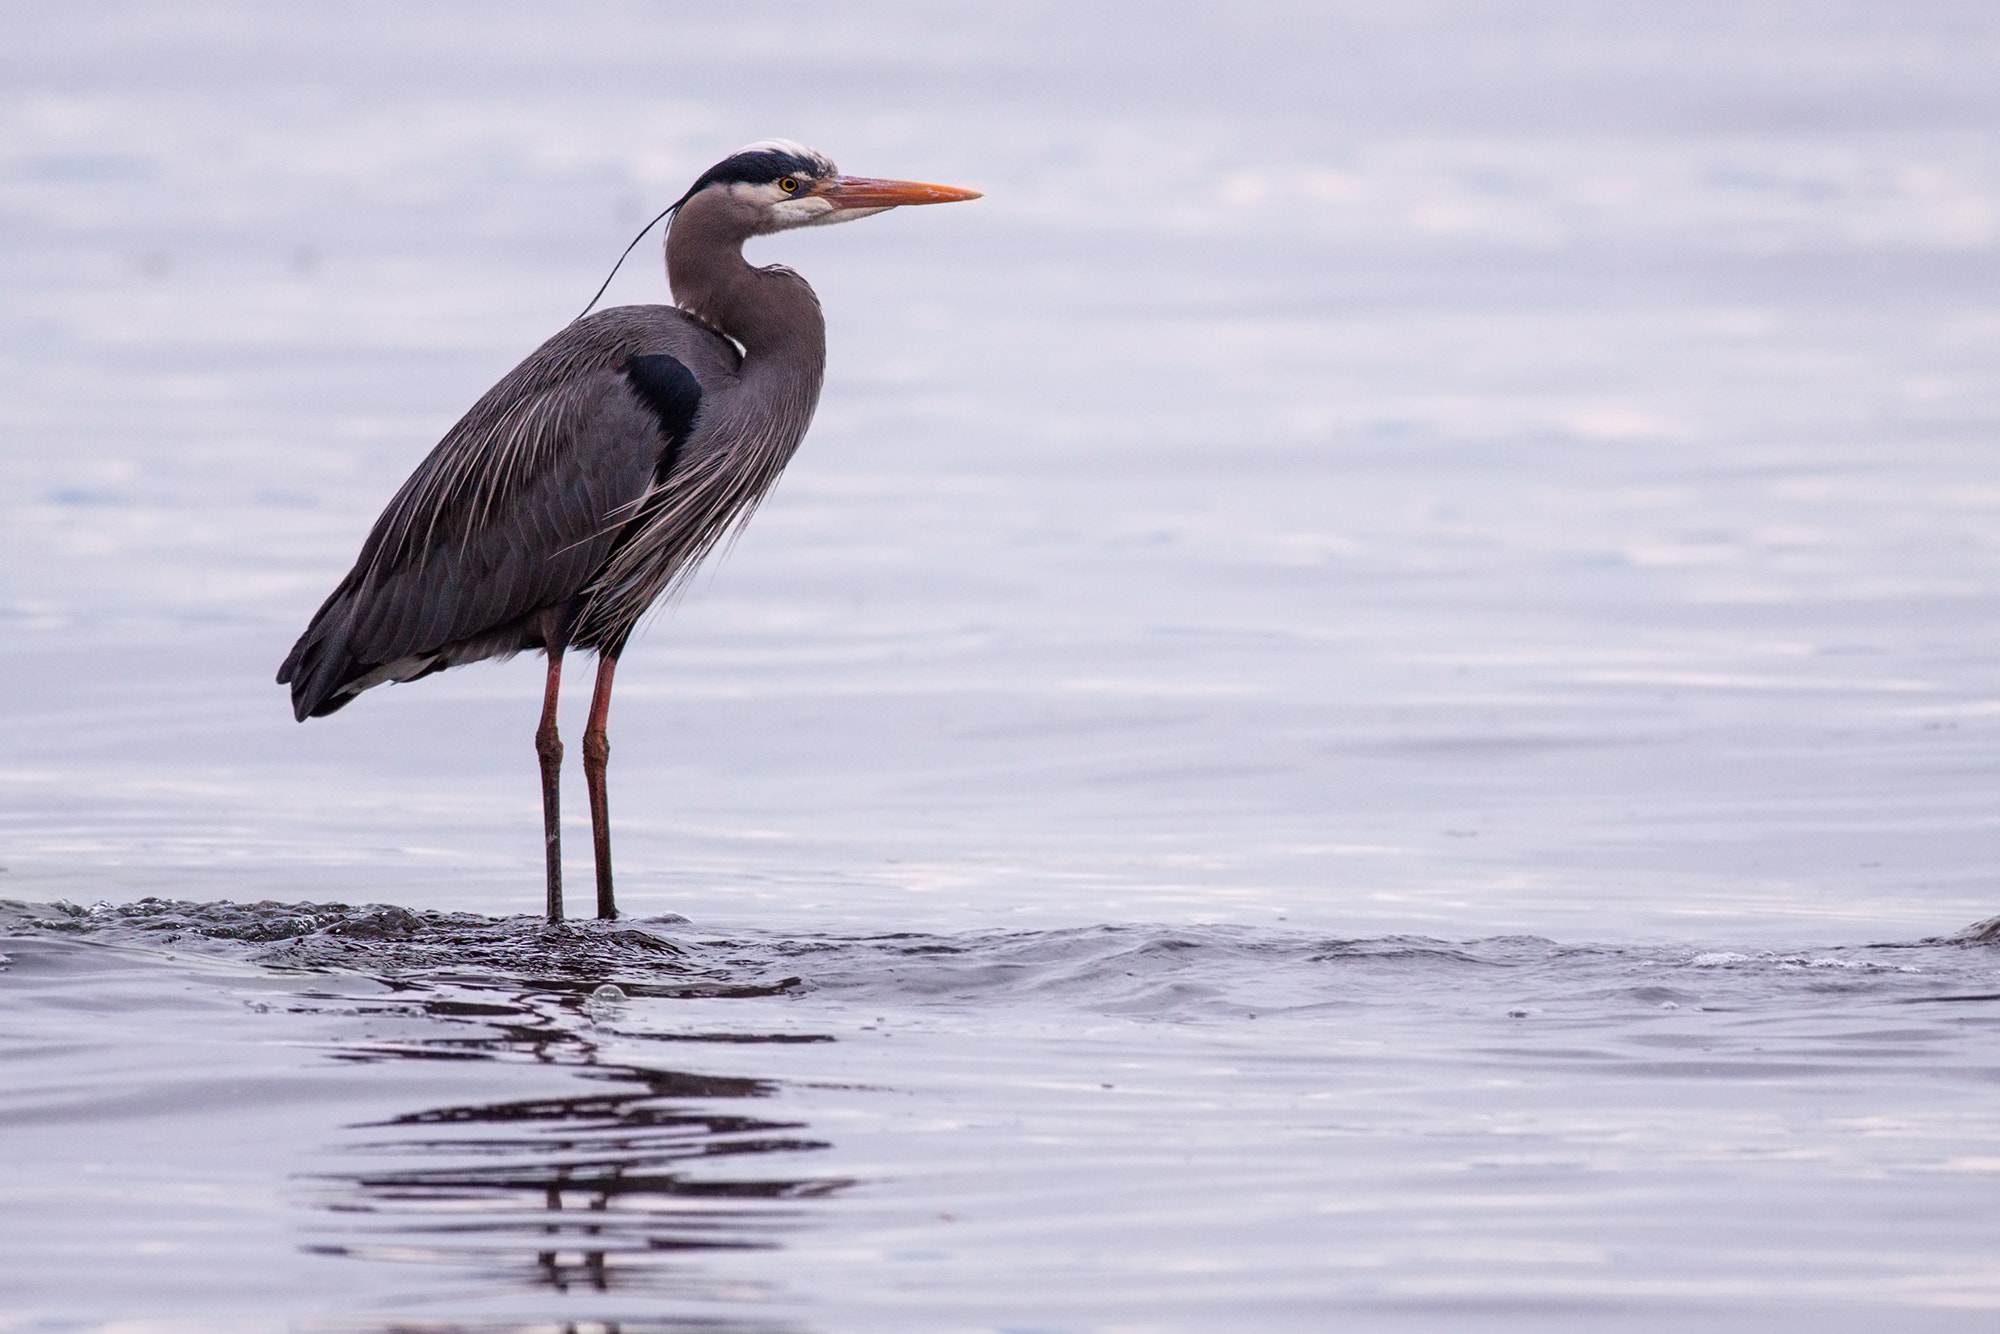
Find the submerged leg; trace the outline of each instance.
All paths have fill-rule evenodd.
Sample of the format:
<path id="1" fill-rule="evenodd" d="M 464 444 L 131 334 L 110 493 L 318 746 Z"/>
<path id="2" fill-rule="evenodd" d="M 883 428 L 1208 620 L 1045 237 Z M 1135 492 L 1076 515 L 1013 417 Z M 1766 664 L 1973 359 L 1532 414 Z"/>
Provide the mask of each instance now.
<path id="1" fill-rule="evenodd" d="M 542 782 L 547 886 L 546 912 L 549 922 L 560 922 L 564 918 L 561 873 L 559 774 L 563 748 L 557 729 L 557 714 L 560 692 L 561 666 L 564 648 L 563 640 L 552 622 L 547 627 L 547 667 L 544 708 L 535 738 Z"/>
<path id="2" fill-rule="evenodd" d="M 603 920 L 617 917 L 613 889 L 606 779 L 609 748 L 606 728 L 617 656 L 613 653 L 600 655 L 588 721 L 583 740 L 584 767 L 591 811 L 597 895 L 597 916 Z"/>

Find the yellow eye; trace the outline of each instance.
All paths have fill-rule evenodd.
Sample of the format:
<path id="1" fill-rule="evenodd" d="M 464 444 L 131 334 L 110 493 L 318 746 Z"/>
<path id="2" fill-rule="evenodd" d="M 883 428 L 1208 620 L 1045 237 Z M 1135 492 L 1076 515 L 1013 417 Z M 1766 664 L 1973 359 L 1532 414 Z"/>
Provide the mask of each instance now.
<path id="1" fill-rule="evenodd" d="M 788 194 L 795 193 L 799 188 L 799 182 L 795 177 L 786 176 L 779 181 L 780 188 Z"/>

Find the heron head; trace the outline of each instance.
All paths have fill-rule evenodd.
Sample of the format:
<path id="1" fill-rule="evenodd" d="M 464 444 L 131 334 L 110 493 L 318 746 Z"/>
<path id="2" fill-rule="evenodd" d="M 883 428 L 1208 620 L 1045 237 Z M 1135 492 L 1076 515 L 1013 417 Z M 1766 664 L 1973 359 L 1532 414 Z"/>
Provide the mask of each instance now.
<path id="1" fill-rule="evenodd" d="M 748 145 L 709 169 L 692 186 L 682 202 L 728 213 L 747 236 L 859 219 L 897 206 L 950 202 L 979 198 L 979 191 L 915 182 L 843 176 L 824 154 L 794 142 L 774 139 Z"/>

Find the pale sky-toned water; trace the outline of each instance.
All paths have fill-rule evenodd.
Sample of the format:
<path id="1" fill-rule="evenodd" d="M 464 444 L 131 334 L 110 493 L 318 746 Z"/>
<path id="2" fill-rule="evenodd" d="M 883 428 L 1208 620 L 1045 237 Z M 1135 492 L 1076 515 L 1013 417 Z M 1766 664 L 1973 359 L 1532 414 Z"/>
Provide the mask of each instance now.
<path id="1" fill-rule="evenodd" d="M 396 1022 L 400 1053 L 472 1026 L 470 1065 L 369 1058 L 376 989 L 408 961 L 361 953 L 290 975 L 246 944 L 198 967 L 112 913 L 66 939 L 43 909 L 20 916 L 8 1117 L 38 1172 L 8 1195 L 1 1328 L 133 1318 L 514 1329 L 540 1319 L 729 1319 L 817 1329 L 1082 1329 L 1277 1328 L 1681 1328 L 1697 1318 L 1751 1328 L 1981 1328 L 2000 1299 L 1984 1186 L 2000 1153 L 1992 1080 L 1983 947 L 1888 950 L 1994 915 L 2000 599 L 1998 24 L 1977 6 L 1520 4 L 1188 7 L 580 7 L 17 7 L 0 61 L 0 663 L 0 896 L 27 902 L 335 900 L 504 916 L 539 904 L 534 661 L 465 668 L 298 727 L 270 675 L 398 482 L 484 387 L 577 311 L 636 227 L 737 144 L 776 133 L 820 146 L 850 171 L 975 185 L 986 198 L 762 243 L 821 291 L 833 353 L 814 433 L 742 541 L 636 641 L 621 667 L 611 777 L 624 905 L 679 940 L 729 941 L 749 982 L 802 978 L 771 997 L 631 997 L 615 1023 L 517 957 L 446 979 L 438 956 Z M 453 1251 L 327 1253 L 314 1190 L 372 1119 L 562 1096 L 660 1063 L 755 1083 L 817 1144 L 755 1159 L 804 1191 L 770 1249 L 697 1254 L 676 1282 L 590 1297 Z M 906 931 L 980 979 L 939 989 L 863 941 Z M 695 1024 L 836 1040 L 672 1046 L 623 1034 Z M 627 261 L 610 301 L 663 299 L 656 247 Z M 1366 969 L 1326 942 L 1441 941 Z M 681 1116 L 750 1095 L 650 1084 Z M 232 1101 L 247 1061 L 299 1093 Z M 247 1237 L 268 1289 L 233 1286 Z M 571 825 L 572 885 L 587 883 L 587 837 Z"/>

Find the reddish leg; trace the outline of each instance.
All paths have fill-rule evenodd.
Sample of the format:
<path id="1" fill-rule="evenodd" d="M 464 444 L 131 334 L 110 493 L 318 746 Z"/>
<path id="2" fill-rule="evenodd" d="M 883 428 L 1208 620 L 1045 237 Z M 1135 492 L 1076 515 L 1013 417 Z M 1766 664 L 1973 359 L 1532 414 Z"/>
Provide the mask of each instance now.
<path id="1" fill-rule="evenodd" d="M 564 915 L 561 874 L 559 774 L 563 748 L 556 726 L 564 645 L 552 619 L 544 624 L 547 632 L 547 667 L 544 708 L 536 735 L 536 748 L 540 763 L 543 796 L 547 889 L 546 912 L 550 923 L 562 922 Z"/>
<path id="2" fill-rule="evenodd" d="M 589 717 L 583 740 L 583 760 L 591 812 L 597 896 L 597 915 L 601 920 L 617 917 L 613 888 L 606 778 L 609 748 L 606 728 L 616 662 L 616 655 L 604 654 L 599 659 Z"/>

